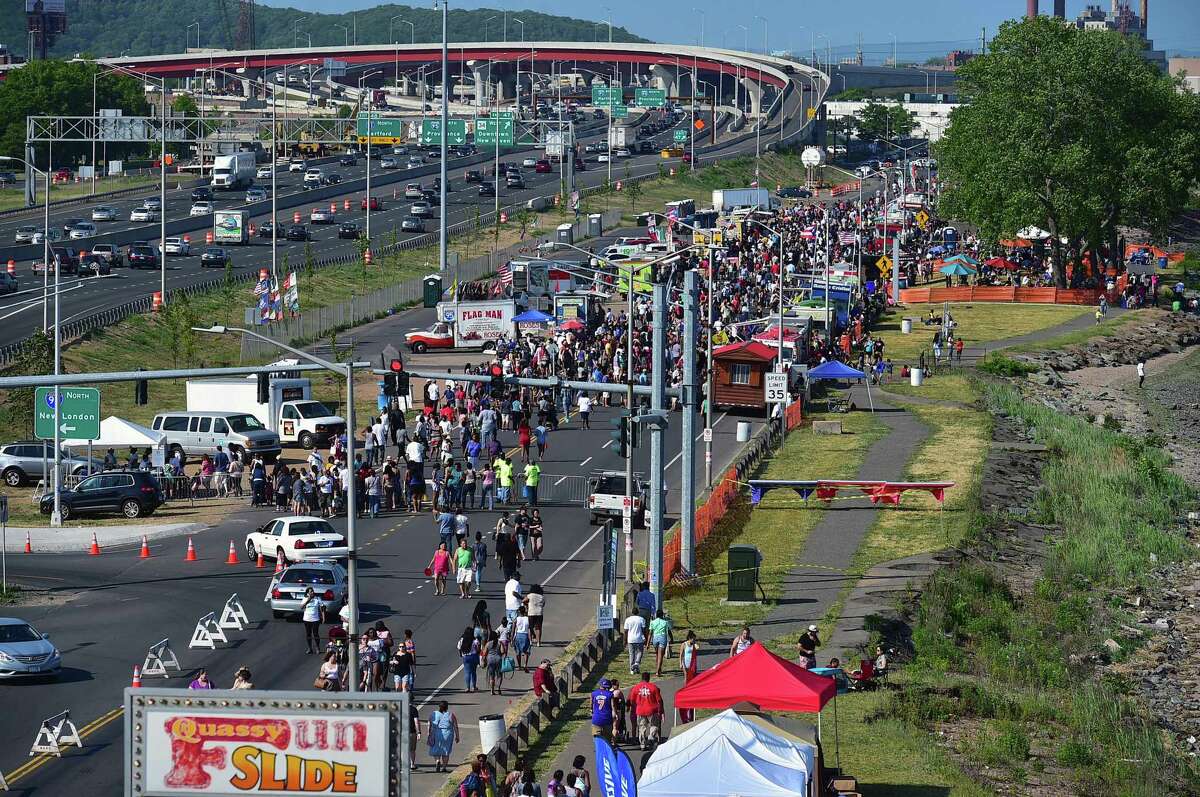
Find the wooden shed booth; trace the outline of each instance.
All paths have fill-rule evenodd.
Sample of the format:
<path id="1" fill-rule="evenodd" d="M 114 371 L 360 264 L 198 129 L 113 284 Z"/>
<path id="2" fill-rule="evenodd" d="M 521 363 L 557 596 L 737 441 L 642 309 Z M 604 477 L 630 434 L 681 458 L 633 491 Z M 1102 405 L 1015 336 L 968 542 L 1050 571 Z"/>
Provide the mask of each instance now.
<path id="1" fill-rule="evenodd" d="M 713 351 L 713 403 L 714 409 L 720 407 L 736 407 L 762 410 L 766 409 L 764 382 L 766 373 L 771 370 L 777 356 L 776 349 L 756 341 L 743 341 L 718 348 Z"/>

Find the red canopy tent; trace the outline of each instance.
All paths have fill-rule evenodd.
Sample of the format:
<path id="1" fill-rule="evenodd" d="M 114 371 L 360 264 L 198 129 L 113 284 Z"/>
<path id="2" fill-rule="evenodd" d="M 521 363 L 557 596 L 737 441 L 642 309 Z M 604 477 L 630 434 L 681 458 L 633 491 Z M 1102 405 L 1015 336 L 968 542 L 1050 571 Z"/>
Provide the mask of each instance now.
<path id="1" fill-rule="evenodd" d="M 743 701 L 751 703 L 764 710 L 818 712 L 836 695 L 836 682 L 831 678 L 817 675 L 768 651 L 761 643 L 756 642 L 742 653 L 700 673 L 675 695 L 675 709 L 725 709 Z"/>
<path id="2" fill-rule="evenodd" d="M 993 257 L 985 261 L 986 265 L 992 268 L 1011 270 L 1016 270 L 1020 268 L 1019 264 L 1006 258 L 998 257 Z"/>

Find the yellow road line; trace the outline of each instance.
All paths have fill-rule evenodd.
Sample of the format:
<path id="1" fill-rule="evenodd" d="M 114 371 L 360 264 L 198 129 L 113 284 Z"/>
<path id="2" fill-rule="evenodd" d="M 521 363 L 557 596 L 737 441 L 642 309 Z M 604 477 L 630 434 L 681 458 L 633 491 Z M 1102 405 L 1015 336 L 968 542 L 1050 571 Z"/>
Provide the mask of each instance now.
<path id="1" fill-rule="evenodd" d="M 18 779 L 30 774 L 51 761 L 58 760 L 59 757 L 48 753 L 42 753 L 34 757 L 3 777 L 10 786 Z M 85 726 L 78 733 L 81 740 L 95 732 L 122 716 L 124 710 L 122 706 L 111 710 Z M 69 745 L 61 745 L 60 750 L 68 749 Z"/>

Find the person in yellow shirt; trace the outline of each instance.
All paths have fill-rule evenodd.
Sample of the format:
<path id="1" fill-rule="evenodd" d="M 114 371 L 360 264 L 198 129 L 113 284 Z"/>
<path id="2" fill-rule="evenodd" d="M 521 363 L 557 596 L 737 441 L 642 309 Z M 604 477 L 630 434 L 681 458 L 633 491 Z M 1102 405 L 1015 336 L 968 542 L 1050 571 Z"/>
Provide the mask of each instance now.
<path id="1" fill-rule="evenodd" d="M 524 477 L 526 498 L 530 506 L 537 506 L 537 490 L 540 479 L 540 466 L 535 462 L 529 462 L 524 469 Z"/>
<path id="2" fill-rule="evenodd" d="M 503 454 L 499 454 L 494 463 L 494 467 L 496 474 L 497 486 L 497 496 L 500 502 L 505 504 L 509 503 L 511 490 L 513 483 L 513 465 L 505 458 Z"/>

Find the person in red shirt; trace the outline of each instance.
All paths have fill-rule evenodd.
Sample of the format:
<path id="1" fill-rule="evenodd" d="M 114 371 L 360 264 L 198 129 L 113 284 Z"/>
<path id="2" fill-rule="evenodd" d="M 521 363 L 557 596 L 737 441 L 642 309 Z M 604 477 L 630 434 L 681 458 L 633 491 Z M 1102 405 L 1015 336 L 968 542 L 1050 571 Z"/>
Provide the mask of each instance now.
<path id="1" fill-rule="evenodd" d="M 645 672 L 641 674 L 641 681 L 631 688 L 628 701 L 633 708 L 636 716 L 638 741 L 642 750 L 646 750 L 650 744 L 656 745 L 661 735 L 661 727 L 664 714 L 664 706 L 661 691 L 650 679 L 650 673 Z"/>

